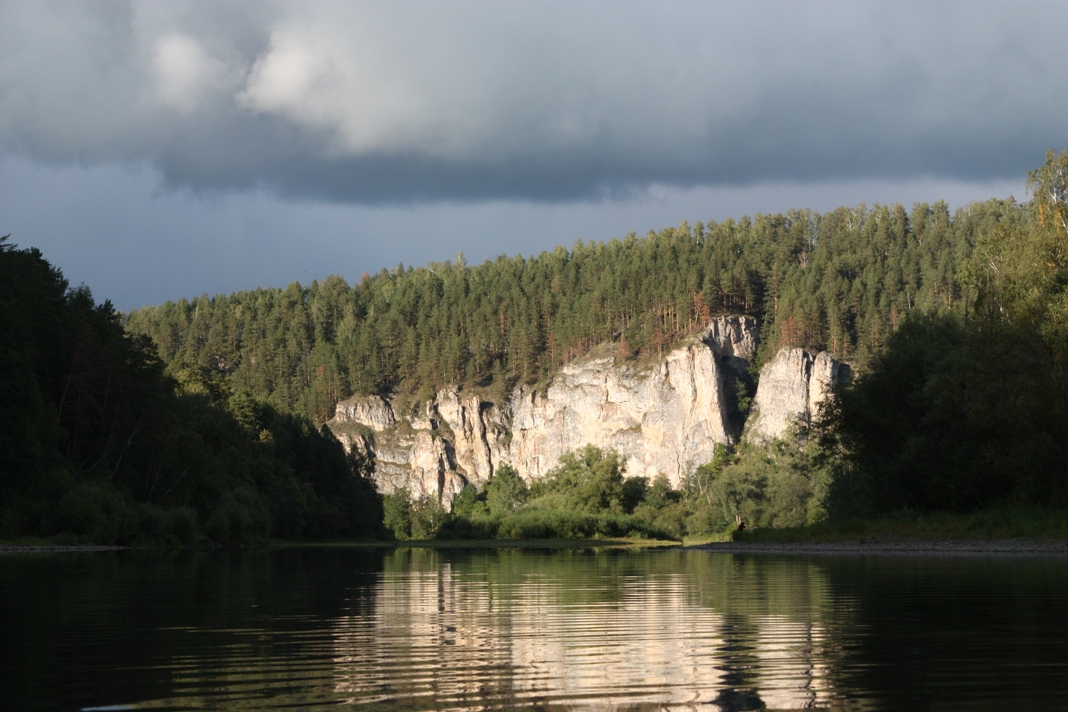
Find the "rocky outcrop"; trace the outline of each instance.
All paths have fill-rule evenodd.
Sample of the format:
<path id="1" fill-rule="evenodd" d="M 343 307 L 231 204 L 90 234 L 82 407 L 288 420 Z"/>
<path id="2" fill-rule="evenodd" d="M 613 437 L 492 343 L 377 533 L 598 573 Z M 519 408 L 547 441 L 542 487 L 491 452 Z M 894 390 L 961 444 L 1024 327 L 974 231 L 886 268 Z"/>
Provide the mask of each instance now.
<path id="1" fill-rule="evenodd" d="M 848 365 L 837 361 L 826 352 L 813 354 L 799 348 L 780 350 L 772 361 L 761 368 L 758 388 L 752 404 L 752 414 L 746 426 L 745 437 L 758 442 L 768 442 L 782 435 L 799 422 L 808 422 L 817 417 L 835 382 L 848 380 L 850 373 Z"/>
<path id="2" fill-rule="evenodd" d="M 373 396 L 355 396 L 337 404 L 335 411 L 335 417 L 347 422 L 358 422 L 375 431 L 381 431 L 394 425 L 396 421 L 395 415 L 389 403 L 380 397 Z"/>
<path id="3" fill-rule="evenodd" d="M 711 322 L 701 337 L 672 351 L 658 364 L 639 370 L 606 356 L 575 362 L 564 367 L 544 390 L 519 389 L 512 402 L 512 442 L 509 451 L 510 461 L 524 477 L 538 478 L 557 465 L 560 455 L 591 443 L 606 449 L 613 448 L 626 458 L 628 475 L 653 478 L 663 474 L 676 486 L 691 468 L 711 460 L 716 444 L 734 442 L 740 433 L 732 417 L 733 395 L 730 391 L 739 370 L 744 373 L 757 348 L 758 324 L 751 317 L 722 317 Z"/>
<path id="4" fill-rule="evenodd" d="M 642 367 L 618 359 L 608 346 L 566 365 L 545 385 L 518 388 L 506 402 L 495 404 L 475 393 L 448 387 L 408 414 L 395 413 L 389 401 L 376 396 L 363 396 L 341 401 L 328 425 L 347 446 L 369 453 L 375 461 L 375 479 L 383 492 L 406 486 L 418 496 L 441 496 L 447 503 L 466 483 L 483 484 L 501 464 L 511 464 L 527 480 L 540 477 L 557 465 L 559 456 L 588 444 L 617 450 L 627 461 L 627 475 L 653 477 L 664 475 L 677 487 L 690 469 L 711 460 L 716 444 L 737 442 L 746 420 L 736 407 L 737 394 L 748 381 L 748 366 L 757 351 L 759 324 L 751 317 L 722 317 L 711 321 L 706 331 L 673 350 L 660 362 Z M 811 355 L 799 349 L 782 351 L 762 372 L 755 402 L 759 417 L 744 431 L 754 439 L 767 440 L 782 434 L 798 418 L 814 412 L 842 366 L 825 354 Z"/>
<path id="5" fill-rule="evenodd" d="M 724 316 L 711 321 L 703 337 L 704 341 L 718 354 L 724 357 L 731 357 L 743 359 L 748 363 L 755 357 L 758 343 L 759 331 L 756 319 L 749 317 L 730 317 Z"/>
<path id="6" fill-rule="evenodd" d="M 508 428 L 495 405 L 474 394 L 463 396 L 454 388 L 447 388 L 438 393 L 433 406 L 441 420 L 451 433 L 451 440 L 456 468 L 470 482 L 480 484 L 491 477 L 497 463 L 507 462 Z"/>
<path id="7" fill-rule="evenodd" d="M 507 446 L 507 430 L 494 406 L 475 395 L 464 397 L 454 388 L 445 388 L 418 412 L 398 418 L 389 402 L 379 397 L 356 397 L 338 403 L 334 417 L 326 424 L 344 444 L 371 456 L 374 462 L 374 476 L 380 491 L 389 492 L 405 486 L 417 497 L 440 496 L 447 502 L 468 483 L 481 484 L 491 477 L 496 465 L 508 459 L 502 455 Z"/>
<path id="8" fill-rule="evenodd" d="M 513 400 L 512 441 L 508 453 L 512 464 L 525 478 L 538 478 L 554 467 L 562 454 L 591 443 L 606 449 L 615 449 L 626 458 L 628 474 L 653 478 L 662 473 L 676 486 L 689 468 L 711 460 L 715 444 L 732 441 L 727 420 L 721 367 L 712 349 L 701 341 L 672 351 L 663 361 L 643 371 L 619 365 L 612 357 L 594 358 L 565 366 L 544 391 L 520 389 Z"/>

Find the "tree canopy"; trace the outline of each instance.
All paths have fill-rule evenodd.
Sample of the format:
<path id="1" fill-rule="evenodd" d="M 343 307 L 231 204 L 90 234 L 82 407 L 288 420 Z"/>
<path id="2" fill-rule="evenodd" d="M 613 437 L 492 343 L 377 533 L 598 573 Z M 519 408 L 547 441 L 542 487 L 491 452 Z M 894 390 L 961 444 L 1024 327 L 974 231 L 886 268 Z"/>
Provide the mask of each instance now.
<path id="1" fill-rule="evenodd" d="M 181 544 L 244 544 L 270 536 L 290 538 L 373 535 L 380 529 L 381 504 L 364 463 L 349 455 L 329 431 L 318 429 L 307 417 L 286 413 L 240 390 L 229 396 L 182 371 L 178 381 L 166 375 L 155 346 L 147 337 L 129 334 L 111 303 L 96 304 L 86 287 L 70 289 L 62 274 L 33 249 L 21 250 L 0 238 L 0 536 L 61 535 L 102 543 Z"/>
<path id="2" fill-rule="evenodd" d="M 596 344 L 615 341 L 624 356 L 656 356 L 718 314 L 750 314 L 762 320 L 762 356 L 786 345 L 824 349 L 863 366 L 882 347 L 907 314 L 915 310 L 939 314 L 967 309 L 967 295 L 957 273 L 983 235 L 1031 220 L 1027 209 L 1009 199 L 972 204 L 951 214 L 945 203 L 917 204 L 909 213 L 901 205 L 843 208 L 824 214 L 805 210 L 675 227 L 607 242 L 580 242 L 532 257 L 502 257 L 469 267 L 462 258 L 417 268 L 400 266 L 365 277 L 353 287 L 338 275 L 301 285 L 182 300 L 133 311 L 125 317 L 130 333 L 151 337 L 170 373 L 212 388 L 248 392 L 282 410 L 325 422 L 337 401 L 354 393 L 402 393 L 425 398 L 446 384 L 486 388 L 501 395 L 520 382 L 535 382 Z"/>

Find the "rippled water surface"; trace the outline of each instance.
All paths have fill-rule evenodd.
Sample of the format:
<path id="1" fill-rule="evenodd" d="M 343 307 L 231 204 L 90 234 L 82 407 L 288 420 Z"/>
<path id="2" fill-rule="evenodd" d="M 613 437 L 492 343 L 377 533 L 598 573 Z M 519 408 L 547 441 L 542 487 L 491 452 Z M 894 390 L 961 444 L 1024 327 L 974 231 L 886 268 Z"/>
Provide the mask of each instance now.
<path id="1" fill-rule="evenodd" d="M 471 709 L 504 708 L 601 709 L 1062 709 L 1068 699 L 1068 560 L 1062 557 L 894 556 L 890 555 L 791 557 L 676 551 L 441 551 L 308 548 L 256 553 L 159 556 L 134 552 L 0 556 L 0 709 Z"/>

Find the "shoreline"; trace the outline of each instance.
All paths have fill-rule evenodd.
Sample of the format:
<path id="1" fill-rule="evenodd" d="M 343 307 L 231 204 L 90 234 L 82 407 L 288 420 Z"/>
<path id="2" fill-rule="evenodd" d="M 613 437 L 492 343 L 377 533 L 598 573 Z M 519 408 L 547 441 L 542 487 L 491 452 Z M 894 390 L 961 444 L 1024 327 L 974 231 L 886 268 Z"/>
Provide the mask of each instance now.
<path id="1" fill-rule="evenodd" d="M 978 540 L 955 540 L 951 539 L 931 540 L 914 539 L 864 540 L 833 542 L 783 542 L 779 543 L 761 542 L 716 542 L 685 547 L 686 550 L 695 550 L 728 553 L 791 555 L 798 554 L 894 554 L 899 555 L 932 554 L 984 555 L 991 554 L 1022 555 L 1049 555 L 1068 556 L 1068 540 L 1042 540 L 1017 538 L 1012 539 Z"/>
<path id="2" fill-rule="evenodd" d="M 0 555 L 9 554 L 44 553 L 65 553 L 114 551 L 127 550 L 132 547 L 111 545 L 60 545 L 38 544 L 20 545 L 0 544 Z"/>
<path id="3" fill-rule="evenodd" d="M 911 555 L 922 554 L 977 555 L 1001 554 L 1008 555 L 1043 555 L 1068 556 L 1068 539 L 1038 539 L 1012 538 L 987 540 L 915 539 L 860 540 L 831 542 L 719 542 L 689 545 L 648 545 L 601 540 L 522 540 L 382 542 L 347 542 L 282 544 L 265 548 L 311 547 L 424 548 L 443 549 L 460 548 L 483 549 L 516 548 L 542 548 L 559 549 L 582 548 L 642 548 L 740 554 L 796 555 L 881 554 Z M 128 546 L 79 544 L 0 544 L 0 555 L 11 554 L 85 553 L 131 550 Z"/>

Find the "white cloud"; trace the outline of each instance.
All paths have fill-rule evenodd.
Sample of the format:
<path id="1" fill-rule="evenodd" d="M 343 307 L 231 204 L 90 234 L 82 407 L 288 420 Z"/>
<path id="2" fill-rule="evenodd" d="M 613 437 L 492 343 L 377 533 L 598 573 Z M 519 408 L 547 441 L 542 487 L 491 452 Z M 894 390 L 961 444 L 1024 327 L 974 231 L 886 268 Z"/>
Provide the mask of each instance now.
<path id="1" fill-rule="evenodd" d="M 1011 178 L 1033 165 L 1047 147 L 1068 145 L 1068 75 L 1058 73 L 1064 51 L 1058 36 L 1035 28 L 1068 23 L 1068 4 L 998 3 L 592 2 L 196 3 L 34 3 L 0 2 L 0 151 L 58 163 L 144 162 L 158 168 L 169 186 L 232 190 L 264 186 L 284 195 L 363 203 L 495 199 L 570 200 L 641 193 L 651 186 L 745 185 L 763 181 L 817 181 L 931 176 L 959 180 Z"/>
<path id="2" fill-rule="evenodd" d="M 193 113 L 204 94 L 220 87 L 227 71 L 224 63 L 208 54 L 195 39 L 183 34 L 171 33 L 156 40 L 153 67 L 156 84 L 156 95 L 162 103 L 184 114 Z"/>
<path id="3" fill-rule="evenodd" d="M 426 141 L 436 122 L 433 111 L 398 77 L 394 77 L 372 57 L 361 56 L 361 47 L 325 28 L 289 27 L 273 31 L 269 48 L 253 65 L 246 88 L 237 95 L 237 104 L 252 111 L 280 116 L 292 122 L 330 135 L 338 149 L 348 154 L 404 149 Z"/>

